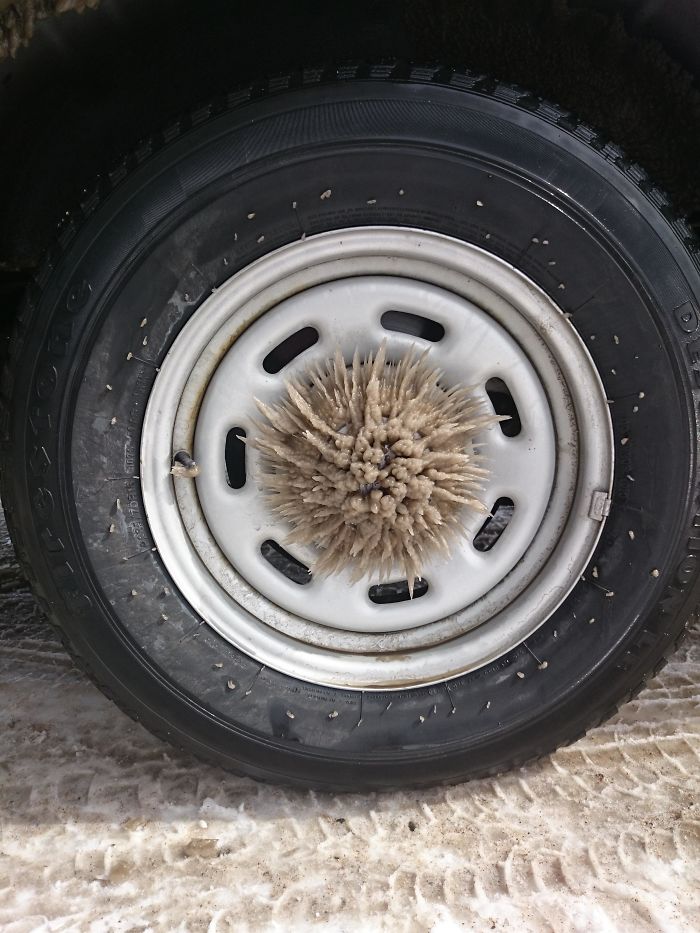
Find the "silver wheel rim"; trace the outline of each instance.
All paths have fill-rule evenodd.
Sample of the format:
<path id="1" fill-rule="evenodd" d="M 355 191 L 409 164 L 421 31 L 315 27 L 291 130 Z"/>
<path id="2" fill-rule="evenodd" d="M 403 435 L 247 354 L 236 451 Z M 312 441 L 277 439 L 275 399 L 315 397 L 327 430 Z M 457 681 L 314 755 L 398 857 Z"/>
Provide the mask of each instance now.
<path id="1" fill-rule="evenodd" d="M 279 249 L 238 272 L 204 302 L 175 341 L 157 377 L 146 411 L 142 438 L 141 471 L 144 502 L 156 545 L 176 585 L 201 618 L 229 641 L 264 665 L 307 681 L 344 688 L 396 689 L 439 682 L 486 664 L 522 642 L 553 613 L 579 579 L 600 535 L 604 517 L 597 505 L 609 496 L 613 465 L 611 422 L 602 385 L 588 352 L 564 314 L 550 298 L 512 266 L 474 246 L 438 234 L 405 228 L 371 227 L 320 234 Z M 230 486 L 224 454 L 226 438 L 234 428 L 254 432 L 255 397 L 270 403 L 281 397 L 286 379 L 331 356 L 338 345 L 348 359 L 357 346 L 363 352 L 373 351 L 384 338 L 394 358 L 416 344 L 430 348 L 430 361 L 444 370 L 447 384 L 466 383 L 491 406 L 485 383 L 500 378 L 515 401 L 522 425 L 519 435 L 508 438 L 496 424 L 476 438 L 491 473 L 483 494 L 488 506 L 505 497 L 515 502 L 511 520 L 491 550 L 482 553 L 473 546 L 484 517 L 469 516 L 465 539 L 448 560 L 437 560 L 424 568 L 427 592 L 411 602 L 375 603 L 368 597 L 378 578 L 351 583 L 347 574 L 295 583 L 264 557 L 264 542 L 283 544 L 289 529 L 271 513 L 263 494 L 256 451 L 246 450 L 244 486 Z M 314 328 L 319 339 L 274 374 L 263 366 L 269 353 L 302 328 Z M 386 328 L 388 311 L 414 315 L 442 327 L 444 336 L 431 340 Z M 169 475 L 174 451 L 192 450 L 202 472 L 195 480 Z M 302 565 L 313 566 L 314 550 L 289 548 Z"/>

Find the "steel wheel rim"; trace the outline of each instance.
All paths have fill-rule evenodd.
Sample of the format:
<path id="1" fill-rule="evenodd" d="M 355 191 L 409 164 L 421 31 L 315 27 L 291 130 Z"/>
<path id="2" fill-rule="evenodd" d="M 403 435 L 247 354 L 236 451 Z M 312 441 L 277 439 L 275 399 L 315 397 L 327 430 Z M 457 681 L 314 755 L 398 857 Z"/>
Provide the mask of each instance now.
<path id="1" fill-rule="evenodd" d="M 178 588 L 204 620 L 229 641 L 268 666 L 312 682 L 347 688 L 391 689 L 433 683 L 481 666 L 516 646 L 551 615 L 578 580 L 601 532 L 603 516 L 590 507 L 609 496 L 613 468 L 612 431 L 603 389 L 591 358 L 566 317 L 548 296 L 512 266 L 476 247 L 438 234 L 405 228 L 371 227 L 320 234 L 279 249 L 236 274 L 205 301 L 175 341 L 156 379 L 144 421 L 141 472 L 145 505 L 156 545 Z M 378 322 L 388 301 L 414 312 L 429 304 L 428 318 L 444 326 L 451 338 L 431 346 L 431 360 L 453 377 L 465 360 L 465 334 L 480 325 L 490 341 L 490 353 L 501 353 L 500 369 L 488 355 L 476 381 L 507 370 L 520 402 L 531 402 L 539 430 L 528 433 L 529 413 L 524 409 L 524 434 L 514 444 L 495 426 L 482 443 L 502 467 L 493 476 L 525 474 L 538 495 L 519 543 L 480 590 L 459 585 L 459 567 L 425 568 L 431 588 L 423 599 L 379 608 L 367 601 L 368 581 L 363 581 L 364 599 L 349 599 L 352 588 L 342 578 L 301 587 L 283 578 L 259 554 L 260 539 L 269 533 L 255 480 L 255 457 L 246 456 L 251 479 L 244 494 L 221 488 L 222 459 L 216 457 L 224 425 L 240 424 L 250 417 L 253 394 L 277 393 L 282 378 L 315 356 L 327 357 L 331 339 L 346 351 L 352 342 L 374 348 L 381 331 L 397 354 L 418 339 L 387 331 Z M 316 325 L 320 342 L 292 360 L 276 379 L 256 378 L 255 368 L 279 338 L 304 321 Z M 174 449 L 194 450 L 203 467 L 196 481 L 168 476 Z M 330 326 L 329 295 L 335 309 L 361 305 L 362 312 L 335 316 L 348 321 L 345 334 Z M 497 558 L 461 566 L 497 566 L 519 509 L 516 501 L 513 523 L 494 549 Z M 525 458 L 512 455 L 529 442 L 535 447 L 534 469 L 522 471 Z M 236 534 L 227 537 L 224 517 L 229 500 Z M 243 522 L 240 504 L 246 496 L 254 505 Z M 221 404 L 228 389 L 232 413 Z M 255 361 L 241 374 L 241 360 Z"/>

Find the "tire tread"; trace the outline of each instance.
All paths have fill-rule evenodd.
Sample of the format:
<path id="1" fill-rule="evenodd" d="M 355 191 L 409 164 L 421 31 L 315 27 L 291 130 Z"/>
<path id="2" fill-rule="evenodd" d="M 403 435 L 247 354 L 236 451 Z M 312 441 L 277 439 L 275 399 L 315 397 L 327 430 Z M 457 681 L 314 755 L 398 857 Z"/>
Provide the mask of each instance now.
<path id="1" fill-rule="evenodd" d="M 439 65 L 421 66 L 397 61 L 370 65 L 359 62 L 333 68 L 313 67 L 256 82 L 198 107 L 142 141 L 81 192 L 78 204 L 61 218 L 55 242 L 47 249 L 21 303 L 0 378 L 0 426 L 4 440 L 0 447 L 0 494 L 17 560 L 41 608 L 77 667 L 133 721 L 142 722 L 139 712 L 111 690 L 68 639 L 23 547 L 21 530 L 15 519 L 14 492 L 9 479 L 12 473 L 11 432 L 15 376 L 23 354 L 24 344 L 33 329 L 43 288 L 77 234 L 97 208 L 117 192 L 122 184 L 140 167 L 168 145 L 185 136 L 192 129 L 261 98 L 315 85 L 359 80 L 394 81 L 444 85 L 484 95 L 537 115 L 599 152 L 604 159 L 615 166 L 665 218 L 681 243 L 687 248 L 696 267 L 700 272 L 700 246 L 688 220 L 675 214 L 669 197 L 655 185 L 641 166 L 627 160 L 622 150 L 613 142 L 605 140 L 573 114 L 518 87 L 486 76 Z M 650 669 L 613 705 L 592 713 L 580 732 L 570 738 L 544 742 L 525 755 L 516 755 L 494 767 L 470 773 L 470 779 L 487 778 L 522 766 L 571 744 L 615 715 L 621 706 L 637 696 L 651 678 L 657 676 L 683 642 L 691 622 L 700 619 L 700 600 L 685 619 L 683 612 L 675 619 L 658 655 L 659 640 L 652 641 L 654 659 L 649 659 Z M 193 750 L 173 740 L 173 735 L 143 716 L 150 732 L 188 754 Z M 255 779 L 294 786 L 314 786 L 290 777 L 260 773 Z M 651 652 L 643 629 L 637 642 L 629 646 L 642 656 Z M 218 756 L 199 747 L 196 755 L 214 766 L 222 766 Z M 429 783 L 446 785 L 457 782 L 458 778 Z M 402 789 L 425 786 L 421 783 L 402 784 Z M 361 790 L 362 786 L 355 785 L 337 790 Z M 329 790 L 328 785 L 318 784 L 318 790 Z"/>

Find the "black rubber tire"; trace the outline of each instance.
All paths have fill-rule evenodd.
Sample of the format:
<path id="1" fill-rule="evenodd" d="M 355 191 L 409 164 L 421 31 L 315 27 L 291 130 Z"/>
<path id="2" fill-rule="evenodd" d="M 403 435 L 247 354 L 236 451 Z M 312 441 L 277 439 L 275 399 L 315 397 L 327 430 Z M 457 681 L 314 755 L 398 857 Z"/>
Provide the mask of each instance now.
<path id="1" fill-rule="evenodd" d="M 233 95 L 216 113 L 206 108 L 148 142 L 104 180 L 66 227 L 25 303 L 3 381 L 5 443 L 2 468 L 3 499 L 19 556 L 48 612 L 64 631 L 69 647 L 101 689 L 153 732 L 220 765 L 266 779 L 340 790 L 453 781 L 504 770 L 579 736 L 637 690 L 673 649 L 698 598 L 697 433 L 695 410 L 700 384 L 700 274 L 694 242 L 641 170 L 557 108 L 495 82 L 436 69 L 348 69 L 330 79 L 309 71 L 298 88 L 281 78 L 272 88 Z M 528 641 L 494 663 L 442 685 L 391 694 L 343 691 L 307 684 L 262 667 L 202 624 L 179 595 L 153 547 L 138 482 L 140 427 L 156 368 L 187 319 L 217 285 L 254 259 L 302 235 L 368 222 L 420 226 L 477 243 L 517 266 L 562 304 L 591 351 L 610 398 L 617 460 L 611 512 L 591 566 L 564 604 Z M 246 689 L 228 690 L 230 679 Z"/>

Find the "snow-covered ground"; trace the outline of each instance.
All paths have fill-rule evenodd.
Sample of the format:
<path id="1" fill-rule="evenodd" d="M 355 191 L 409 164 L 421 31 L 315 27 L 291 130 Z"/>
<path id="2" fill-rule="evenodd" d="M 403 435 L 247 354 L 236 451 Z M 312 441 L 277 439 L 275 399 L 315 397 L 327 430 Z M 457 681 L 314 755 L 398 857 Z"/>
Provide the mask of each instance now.
<path id="1" fill-rule="evenodd" d="M 700 630 L 696 629 L 663 674 L 611 722 L 545 760 L 499 778 L 443 789 L 347 796 L 285 790 L 234 777 L 166 747 L 120 713 L 73 666 L 18 579 L 4 536 L 0 569 L 0 929 L 6 933 L 35 930 L 164 931 L 332 930 L 407 931 L 495 930 L 524 931 L 700 931 Z"/>

